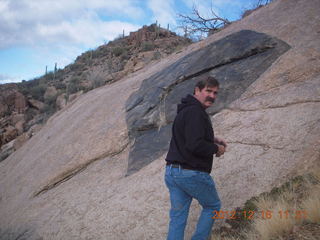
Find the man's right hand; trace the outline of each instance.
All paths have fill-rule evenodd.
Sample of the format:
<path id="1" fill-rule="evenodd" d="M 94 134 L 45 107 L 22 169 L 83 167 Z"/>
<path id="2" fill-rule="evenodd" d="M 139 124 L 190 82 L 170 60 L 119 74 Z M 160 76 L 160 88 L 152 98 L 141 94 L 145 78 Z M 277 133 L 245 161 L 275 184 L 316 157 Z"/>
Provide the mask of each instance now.
<path id="1" fill-rule="evenodd" d="M 223 145 L 217 144 L 218 148 L 218 152 L 216 153 L 216 157 L 218 157 L 222 156 L 225 152 L 225 147 Z"/>

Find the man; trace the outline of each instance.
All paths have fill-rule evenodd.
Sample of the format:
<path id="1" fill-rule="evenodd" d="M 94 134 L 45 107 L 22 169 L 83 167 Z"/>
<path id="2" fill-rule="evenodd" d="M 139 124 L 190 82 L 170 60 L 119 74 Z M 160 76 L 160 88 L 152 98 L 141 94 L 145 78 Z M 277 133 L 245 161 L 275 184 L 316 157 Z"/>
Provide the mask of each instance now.
<path id="1" fill-rule="evenodd" d="M 165 177 L 165 183 L 169 190 L 171 203 L 169 228 L 167 240 L 184 240 L 184 232 L 187 221 L 190 205 L 193 198 L 197 199 L 202 207 L 202 211 L 197 224 L 192 240 L 207 240 L 210 236 L 211 230 L 214 222 L 213 215 L 213 211 L 219 211 L 221 206 L 219 197 L 216 190 L 214 182 L 210 174 L 212 167 L 213 156 L 214 154 L 218 157 L 224 154 L 227 145 L 224 140 L 214 137 L 214 134 L 210 119 L 205 109 L 212 105 L 218 93 L 219 83 L 215 78 L 210 76 L 202 79 L 196 84 L 193 95 L 187 95 L 178 106 L 177 115 L 174 121 L 172 129 L 172 137 L 169 150 L 166 159 L 167 163 Z"/>

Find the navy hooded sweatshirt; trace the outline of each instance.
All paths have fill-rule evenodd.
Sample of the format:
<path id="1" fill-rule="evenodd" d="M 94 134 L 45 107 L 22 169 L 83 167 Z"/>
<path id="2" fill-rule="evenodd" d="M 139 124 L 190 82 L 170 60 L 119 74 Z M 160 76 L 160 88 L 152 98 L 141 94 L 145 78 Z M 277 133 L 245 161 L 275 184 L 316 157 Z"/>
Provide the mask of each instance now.
<path id="1" fill-rule="evenodd" d="M 214 142 L 214 134 L 210 118 L 209 117 L 201 103 L 192 95 L 188 95 L 181 100 L 181 104 L 178 104 L 177 114 L 172 127 L 172 136 L 168 153 L 166 157 L 167 164 L 180 164 L 182 168 L 196 170 L 211 173 L 212 167 L 213 155 L 218 152 L 218 147 Z"/>

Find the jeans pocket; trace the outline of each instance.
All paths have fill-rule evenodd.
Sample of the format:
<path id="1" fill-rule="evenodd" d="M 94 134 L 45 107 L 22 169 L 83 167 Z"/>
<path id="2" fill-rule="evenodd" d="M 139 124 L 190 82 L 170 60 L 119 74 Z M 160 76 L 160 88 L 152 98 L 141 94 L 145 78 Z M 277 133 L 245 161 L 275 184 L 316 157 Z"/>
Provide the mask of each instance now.
<path id="1" fill-rule="evenodd" d="M 199 174 L 199 172 L 198 171 L 183 169 L 181 169 L 181 177 L 189 177 L 198 176 Z"/>

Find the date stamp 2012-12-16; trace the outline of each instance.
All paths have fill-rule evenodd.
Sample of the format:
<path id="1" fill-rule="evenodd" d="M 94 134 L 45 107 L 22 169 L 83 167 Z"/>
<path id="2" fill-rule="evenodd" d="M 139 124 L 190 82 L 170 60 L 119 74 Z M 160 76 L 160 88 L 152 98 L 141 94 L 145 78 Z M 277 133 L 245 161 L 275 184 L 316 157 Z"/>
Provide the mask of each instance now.
<path id="1" fill-rule="evenodd" d="M 276 211 L 278 212 L 268 210 L 258 211 L 253 211 L 250 210 L 246 211 L 215 211 L 211 212 L 213 213 L 212 219 L 244 219 L 251 220 L 257 217 L 264 219 L 270 219 L 274 217 L 276 217 L 282 219 L 294 218 L 297 219 L 306 219 L 307 217 L 307 212 L 303 210 L 282 210 Z"/>

